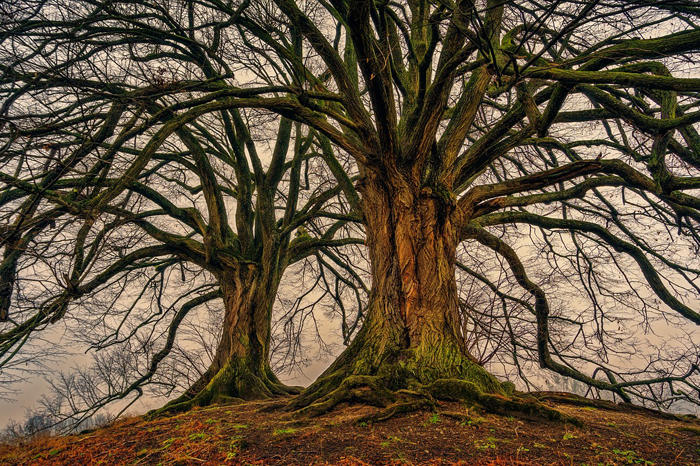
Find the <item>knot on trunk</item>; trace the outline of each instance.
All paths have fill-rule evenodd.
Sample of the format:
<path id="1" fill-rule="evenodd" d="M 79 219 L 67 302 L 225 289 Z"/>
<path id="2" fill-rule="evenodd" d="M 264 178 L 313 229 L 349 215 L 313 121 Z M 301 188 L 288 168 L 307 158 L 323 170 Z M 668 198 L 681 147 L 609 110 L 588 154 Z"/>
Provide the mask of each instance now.
<path id="1" fill-rule="evenodd" d="M 457 200 L 453 193 L 445 187 L 440 185 L 434 186 L 425 186 L 420 190 L 420 200 L 428 200 L 432 205 L 430 208 L 433 212 L 426 211 L 426 205 L 422 202 L 421 215 L 424 219 L 434 216 L 436 220 L 436 225 L 440 231 L 449 217 L 456 209 L 457 205 Z"/>

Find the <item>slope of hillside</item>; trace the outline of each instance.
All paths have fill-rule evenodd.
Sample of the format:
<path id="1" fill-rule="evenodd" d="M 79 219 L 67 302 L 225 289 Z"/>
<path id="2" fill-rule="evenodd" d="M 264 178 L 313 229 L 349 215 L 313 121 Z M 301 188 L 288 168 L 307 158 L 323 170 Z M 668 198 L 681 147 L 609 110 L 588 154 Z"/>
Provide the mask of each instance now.
<path id="1" fill-rule="evenodd" d="M 534 419 L 500 416 L 469 410 L 456 403 L 441 403 L 440 412 L 419 411 L 376 423 L 358 423 L 357 419 L 376 410 L 366 406 L 347 406 L 316 419 L 294 420 L 275 403 L 253 403 L 210 407 L 170 417 L 147 421 L 139 416 L 121 420 L 110 426 L 76 436 L 44 438 L 20 445 L 0 446 L 0 464 L 9 465 L 344 465 L 569 465 L 584 466 L 655 465 L 700 465 L 700 423 L 695 419 L 668 418 L 638 409 L 609 409 L 605 407 L 578 406 L 559 403 L 551 405 L 583 421 L 583 427 Z"/>

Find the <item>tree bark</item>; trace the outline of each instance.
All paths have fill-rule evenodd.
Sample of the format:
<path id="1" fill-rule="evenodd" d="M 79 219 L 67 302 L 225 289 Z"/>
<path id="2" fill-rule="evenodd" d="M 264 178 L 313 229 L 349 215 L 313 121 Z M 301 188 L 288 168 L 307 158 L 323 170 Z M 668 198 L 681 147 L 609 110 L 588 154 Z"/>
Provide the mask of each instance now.
<path id="1" fill-rule="evenodd" d="M 382 380 L 382 386 L 391 390 L 408 389 L 420 385 L 427 385 L 439 379 L 459 379 L 473 383 L 481 392 L 505 394 L 500 383 L 477 363 L 468 351 L 461 333 L 455 272 L 455 255 L 458 242 L 456 223 L 459 219 L 455 204 L 448 194 L 429 188 L 420 188 L 418 183 L 407 182 L 399 177 L 393 179 L 369 175 L 358 187 L 363 194 L 363 207 L 373 282 L 366 320 L 359 334 L 344 352 L 294 403 L 294 407 L 303 407 L 315 402 L 350 376 L 376 376 Z"/>
<path id="2" fill-rule="evenodd" d="M 299 392 L 300 388 L 284 386 L 272 372 L 269 362 L 272 305 L 279 283 L 279 277 L 265 271 L 255 264 L 242 264 L 235 269 L 224 271 L 219 278 L 225 310 L 222 334 L 214 357 L 208 369 L 183 395 L 167 404 L 162 409 L 170 412 L 188 409 L 193 406 L 200 406 L 236 400 L 248 400 L 267 399 Z"/>

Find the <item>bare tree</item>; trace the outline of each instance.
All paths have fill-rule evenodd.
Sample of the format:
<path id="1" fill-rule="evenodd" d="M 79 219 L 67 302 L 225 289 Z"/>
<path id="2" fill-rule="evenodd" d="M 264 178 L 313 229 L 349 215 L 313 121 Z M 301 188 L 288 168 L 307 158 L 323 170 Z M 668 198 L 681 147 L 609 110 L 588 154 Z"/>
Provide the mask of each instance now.
<path id="1" fill-rule="evenodd" d="M 280 134 L 295 128 L 294 145 L 314 151 L 336 179 L 328 193 L 342 192 L 350 208 L 325 217 L 342 222 L 361 219 L 366 233 L 372 283 L 364 324 L 343 354 L 292 405 L 318 415 L 344 400 L 359 398 L 384 407 L 404 398 L 403 410 L 431 400 L 415 394 L 467 399 L 495 410 L 535 408 L 501 396 L 513 392 L 480 365 L 509 347 L 511 365 L 529 362 L 630 401 L 632 394 L 658 402 L 680 398 L 697 400 L 698 365 L 692 345 L 660 365 L 635 361 L 633 369 L 622 370 L 609 356 L 623 346 L 612 326 L 633 316 L 647 328 L 700 322 L 695 300 L 698 290 L 697 235 L 700 140 L 697 130 L 699 81 L 694 75 L 700 42 L 695 1 L 668 2 L 587 0 L 578 2 L 427 1 L 383 2 L 334 0 L 311 4 L 274 0 L 222 4 L 214 1 L 171 3 L 85 2 L 85 11 L 64 29 L 65 18 L 42 18 L 46 42 L 19 43 L 7 49 L 28 56 L 5 67 L 5 86 L 18 96 L 41 90 L 58 75 L 95 95 L 109 94 L 114 110 L 102 109 L 103 122 L 125 102 L 139 101 L 149 129 L 130 139 L 144 140 L 133 162 L 109 165 L 120 177 L 84 202 L 87 206 L 117 203 L 134 173 L 157 173 L 149 165 L 171 134 L 193 167 L 208 162 L 214 171 L 227 160 L 208 126 L 220 127 L 226 147 L 256 139 L 228 131 L 227 117 L 239 132 L 234 115 L 281 115 Z M 203 229 L 183 211 L 177 219 L 199 235 L 198 265 L 204 267 L 234 234 L 243 246 L 248 220 L 229 233 L 216 197 L 207 197 L 203 178 L 208 228 Z M 127 79 L 110 79 L 110 88 L 61 70 L 70 68 L 106 73 L 141 70 L 139 87 Z M 480 302 L 460 301 L 456 276 L 458 249 L 462 280 L 492 294 Z M 77 48 L 78 60 L 44 52 L 58 41 Z M 101 70 L 101 52 L 121 48 L 125 59 Z M 33 212 L 12 217 L 29 228 L 53 219 Z M 18 142 L 21 126 L 17 115 L 7 120 L 5 138 Z M 255 197 L 261 217 L 274 209 L 274 201 Z M 259 189 L 271 177 L 261 178 L 250 153 L 254 186 Z M 7 242 L 6 255 L 25 250 L 20 238 Z M 34 72 L 32 62 L 56 57 L 60 60 Z M 33 175 L 13 176 L 7 180 L 35 185 Z M 22 42 L 30 25 L 17 26 L 12 35 Z M 576 307 L 557 295 L 563 290 L 575 297 Z M 100 133 L 92 129 L 89 144 L 102 144 Z M 491 350 L 481 335 L 497 336 Z M 290 222 L 283 233 L 288 236 L 299 223 Z M 537 257 L 526 257 L 521 251 L 538 251 Z M 207 147 L 197 160 L 196 145 Z M 168 101 L 151 109 L 159 97 Z M 241 167 L 234 151 L 233 168 Z M 287 199 L 295 195 L 290 183 Z"/>
<path id="2" fill-rule="evenodd" d="M 239 87 L 234 76 L 237 65 L 236 52 L 220 45 L 232 38 L 224 23 L 234 24 L 244 7 L 217 10 L 212 19 L 206 9 L 194 11 L 194 3 L 136 4 L 113 2 L 27 2 L 13 4 L 5 10 L 1 36 L 2 158 L 0 203 L 4 254 L 0 268 L 1 303 L 0 368 L 10 365 L 38 333 L 61 321 L 94 350 L 114 348 L 79 385 L 98 378 L 102 388 L 75 389 L 74 412 L 85 417 L 107 403 L 140 394 L 146 386 L 174 388 L 155 375 L 176 344 L 180 327 L 195 311 L 216 302 L 222 310 L 221 333 L 209 366 L 184 394 L 165 407 L 174 410 L 235 398 L 267 398 L 299 391 L 281 384 L 270 368 L 271 314 L 281 277 L 288 266 L 307 257 L 331 254 L 327 249 L 363 243 L 344 234 L 354 218 L 335 183 L 322 175 L 319 134 L 300 123 L 245 104 L 260 92 Z"/>
<path id="3" fill-rule="evenodd" d="M 454 398 L 466 398 L 499 410 L 505 406 L 497 396 L 511 391 L 480 366 L 468 349 L 479 329 L 474 325 L 475 307 L 460 310 L 455 273 L 458 247 L 462 242 L 467 259 L 497 255 L 502 281 L 465 263 L 466 280 L 488 287 L 497 299 L 487 305 L 488 334 L 500 331 L 514 353 L 510 362 L 527 361 L 631 401 L 631 394 L 657 402 L 679 398 L 697 400 L 698 361 L 695 344 L 658 365 L 636 361 L 632 370 L 608 362 L 621 343 L 611 326 L 633 316 L 650 328 L 663 320 L 679 326 L 700 322 L 696 308 L 697 282 L 698 161 L 697 58 L 700 42 L 695 2 L 600 1 L 566 2 L 408 2 L 333 1 L 310 5 L 278 0 L 271 4 L 254 3 L 241 14 L 240 24 L 259 41 L 256 68 L 294 68 L 301 85 L 289 90 L 284 105 L 266 97 L 261 105 L 309 125 L 327 136 L 337 150 L 325 157 L 354 208 L 363 214 L 373 283 L 365 322 L 355 340 L 327 371 L 292 404 L 304 412 L 318 415 L 346 399 L 361 398 L 384 407 L 397 400 L 394 390 L 408 388 Z M 361 176 L 353 186 L 332 158 L 351 156 Z M 565 285 L 576 295 L 577 307 L 569 310 L 565 301 L 550 297 Z M 540 258 L 520 257 L 518 244 L 533 245 Z M 302 53 L 293 54 L 287 46 L 303 36 Z M 511 315 L 514 307 L 529 314 L 527 320 Z M 505 312 L 492 307 L 505 301 Z"/>

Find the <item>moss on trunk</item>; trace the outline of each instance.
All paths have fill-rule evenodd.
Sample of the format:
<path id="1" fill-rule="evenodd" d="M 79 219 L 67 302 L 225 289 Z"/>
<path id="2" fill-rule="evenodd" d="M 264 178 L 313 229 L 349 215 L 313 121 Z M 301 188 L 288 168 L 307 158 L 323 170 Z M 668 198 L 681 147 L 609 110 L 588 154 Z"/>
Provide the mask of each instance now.
<path id="1" fill-rule="evenodd" d="M 231 359 L 214 375 L 206 386 L 198 391 L 193 396 L 189 390 L 185 394 L 170 402 L 163 407 L 150 413 L 153 416 L 168 413 L 187 411 L 193 407 L 273 398 L 277 396 L 285 396 L 301 393 L 301 387 L 293 387 L 282 384 L 272 373 L 270 369 L 251 366 L 250 361 L 238 359 Z"/>
<path id="2" fill-rule="evenodd" d="M 238 269 L 226 271 L 219 276 L 225 309 L 222 334 L 213 359 L 207 371 L 182 395 L 151 414 L 156 415 L 184 411 L 196 406 L 202 406 L 218 403 L 264 399 L 300 393 L 302 387 L 290 387 L 282 384 L 274 374 L 269 366 L 270 318 L 272 304 L 278 285 L 278 280 L 274 274 L 263 273 L 254 266 L 244 266 Z"/>
<path id="3" fill-rule="evenodd" d="M 401 338 L 401 329 L 388 329 L 385 319 L 378 323 L 372 322 L 379 314 L 371 309 L 368 319 L 360 333 L 345 351 L 316 381 L 289 405 L 303 414 L 316 415 L 326 412 L 339 402 L 354 400 L 368 402 L 376 406 L 386 407 L 397 401 L 394 393 L 402 391 L 426 393 L 426 387 L 440 379 L 452 379 L 468 382 L 479 392 L 506 396 L 509 389 L 481 366 L 477 364 L 461 345 L 451 337 L 447 336 L 435 347 L 418 344 L 412 347 L 407 340 Z"/>
<path id="4" fill-rule="evenodd" d="M 455 271 L 455 258 L 458 239 L 453 222 L 459 223 L 453 204 L 448 197 L 434 190 L 411 188 L 411 184 L 369 178 L 363 185 L 363 202 L 373 280 L 366 321 L 356 338 L 331 366 L 289 406 L 301 415 L 321 415 L 344 401 L 360 401 L 384 408 L 373 419 L 385 419 L 399 412 L 427 407 L 435 408 L 437 398 L 457 399 L 496 412 L 511 411 L 562 420 L 566 417 L 535 402 L 512 397 L 512 384 L 502 383 L 476 362 L 467 349 L 461 331 Z"/>

